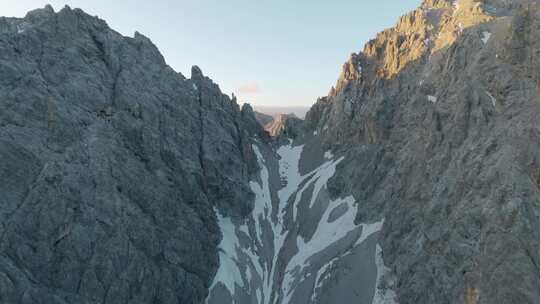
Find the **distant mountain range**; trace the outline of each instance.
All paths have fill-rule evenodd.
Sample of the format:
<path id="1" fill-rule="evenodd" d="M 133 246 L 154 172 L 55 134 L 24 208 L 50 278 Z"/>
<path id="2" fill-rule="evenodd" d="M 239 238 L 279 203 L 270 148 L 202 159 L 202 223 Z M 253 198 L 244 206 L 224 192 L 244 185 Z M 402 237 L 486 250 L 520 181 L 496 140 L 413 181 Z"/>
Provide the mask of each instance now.
<path id="1" fill-rule="evenodd" d="M 279 107 L 265 106 L 253 106 L 254 110 L 258 112 L 272 116 L 275 116 L 281 114 L 294 114 L 299 118 L 304 119 L 305 116 L 310 107 L 304 106 Z"/>

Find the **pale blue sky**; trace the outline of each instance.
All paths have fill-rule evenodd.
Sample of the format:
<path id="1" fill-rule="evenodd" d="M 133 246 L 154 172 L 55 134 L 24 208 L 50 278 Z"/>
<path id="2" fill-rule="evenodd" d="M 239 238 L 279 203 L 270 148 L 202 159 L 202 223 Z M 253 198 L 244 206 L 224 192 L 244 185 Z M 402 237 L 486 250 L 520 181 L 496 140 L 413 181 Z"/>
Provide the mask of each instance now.
<path id="1" fill-rule="evenodd" d="M 144 0 L 0 0 L 0 15 L 21 17 L 27 11 L 50 3 L 57 11 L 67 4 L 74 8 L 78 7 L 107 21 L 112 28 L 127 36 L 132 36 L 136 30 L 149 37 L 160 49 L 169 65 L 189 78 L 191 65 L 199 65 L 205 74 L 211 77 L 227 95 L 234 91 L 241 101 L 257 105 L 278 106 L 312 105 L 317 97 L 326 95 L 336 80 L 342 65 L 351 53 L 361 50 L 365 42 L 374 37 L 376 33 L 395 24 L 399 16 L 413 9 L 420 4 L 420 0 L 381 0 L 373 1 L 335 0 L 331 1 L 309 0 L 214 0 Z"/>

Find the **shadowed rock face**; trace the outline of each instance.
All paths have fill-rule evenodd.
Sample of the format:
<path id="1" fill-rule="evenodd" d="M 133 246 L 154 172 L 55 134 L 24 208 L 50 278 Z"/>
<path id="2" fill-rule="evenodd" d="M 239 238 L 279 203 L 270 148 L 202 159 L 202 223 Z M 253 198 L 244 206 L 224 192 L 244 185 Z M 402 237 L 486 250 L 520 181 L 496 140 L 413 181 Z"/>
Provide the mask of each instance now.
<path id="1" fill-rule="evenodd" d="M 255 114 L 256 118 L 260 125 L 264 127 L 274 121 L 274 117 L 273 116 L 262 113 L 255 111 Z"/>
<path id="2" fill-rule="evenodd" d="M 220 236 L 213 207 L 230 216 L 243 216 L 251 210 L 253 198 L 248 183 L 250 174 L 259 170 L 251 146 L 251 138 L 262 131 L 248 105 L 242 110 L 195 66 L 190 80 L 171 69 L 149 39 L 137 33 L 134 38 L 123 37 L 107 27 L 105 22 L 76 9 L 65 8 L 57 13 L 49 7 L 30 12 L 24 19 L 0 18 L 0 303 L 200 303 L 206 296 L 208 287 L 218 266 L 217 246 Z"/>

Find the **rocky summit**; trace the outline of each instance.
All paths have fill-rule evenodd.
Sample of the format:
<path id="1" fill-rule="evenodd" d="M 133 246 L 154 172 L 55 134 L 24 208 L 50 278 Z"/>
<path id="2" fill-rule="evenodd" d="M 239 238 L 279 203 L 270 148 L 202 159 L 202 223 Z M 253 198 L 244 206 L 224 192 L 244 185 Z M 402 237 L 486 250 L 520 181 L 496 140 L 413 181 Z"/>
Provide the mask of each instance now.
<path id="1" fill-rule="evenodd" d="M 195 65 L 189 79 L 169 67 L 153 43 L 140 33 L 127 38 L 110 29 L 104 21 L 69 6 L 56 13 L 50 6 L 30 12 L 23 18 L 0 18 L 0 303 L 132 303 L 285 304 L 289 303 L 444 304 L 540 303 L 540 0 L 425 0 L 418 9 L 400 18 L 395 27 L 383 31 L 345 62 L 341 75 L 326 97 L 319 98 L 303 120 L 291 115 L 265 116 L 227 96 Z"/>

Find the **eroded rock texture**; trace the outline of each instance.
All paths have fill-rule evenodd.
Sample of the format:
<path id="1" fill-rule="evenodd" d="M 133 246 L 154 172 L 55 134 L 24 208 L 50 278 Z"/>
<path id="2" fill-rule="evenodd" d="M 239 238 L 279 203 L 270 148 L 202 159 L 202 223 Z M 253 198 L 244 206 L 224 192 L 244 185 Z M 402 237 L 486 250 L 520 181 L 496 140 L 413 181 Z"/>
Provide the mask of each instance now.
<path id="1" fill-rule="evenodd" d="M 306 125 L 322 134 L 323 146 L 342 152 L 351 161 L 340 166 L 329 187 L 334 195 L 351 192 L 359 202 L 356 220 L 361 222 L 386 218 L 380 239 L 386 264 L 393 272 L 391 284 L 397 293 L 399 303 L 534 303 L 540 301 L 540 191 L 537 173 L 540 154 L 540 94 L 538 77 L 540 8 L 537 1 L 425 1 L 421 8 L 403 17 L 395 28 L 385 31 L 367 44 L 363 52 L 351 56 L 336 87 L 328 97 L 321 98 L 308 114 Z"/>
<path id="2" fill-rule="evenodd" d="M 218 266 L 217 245 L 220 238 L 214 207 L 231 216 L 241 216 L 251 210 L 253 197 L 248 183 L 250 172 L 257 172 L 257 163 L 251 147 L 251 137 L 261 131 L 248 105 L 242 111 L 235 101 L 222 94 L 217 86 L 195 66 L 190 80 L 171 69 L 149 39 L 137 33 L 134 38 L 124 37 L 110 29 L 103 21 L 67 7 L 56 13 L 49 7 L 30 12 L 24 19 L 0 18 L 0 303 L 201 303 Z"/>

